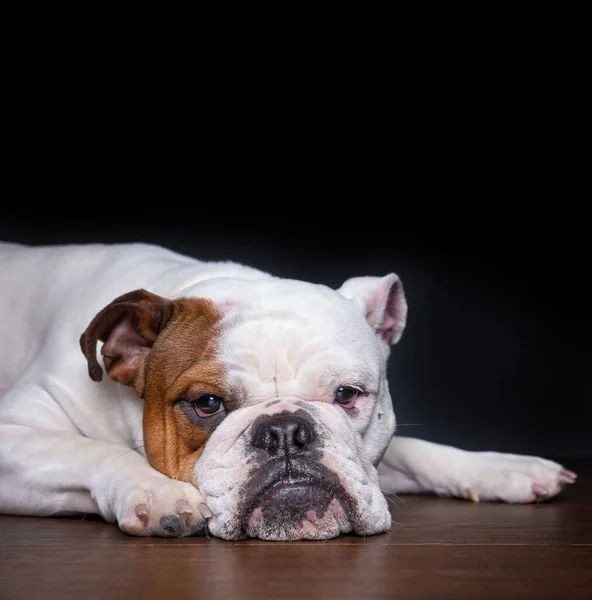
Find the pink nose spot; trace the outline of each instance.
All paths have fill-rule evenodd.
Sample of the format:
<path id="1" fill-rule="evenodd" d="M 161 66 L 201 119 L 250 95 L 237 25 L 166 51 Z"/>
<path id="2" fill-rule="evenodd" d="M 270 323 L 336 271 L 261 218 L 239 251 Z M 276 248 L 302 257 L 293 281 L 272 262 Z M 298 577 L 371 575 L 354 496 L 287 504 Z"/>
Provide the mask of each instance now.
<path id="1" fill-rule="evenodd" d="M 258 525 L 259 525 L 262 520 L 262 508 L 258 507 L 252 513 L 248 520 L 248 524 L 250 527 L 254 527 Z"/>
<path id="2" fill-rule="evenodd" d="M 318 527 L 311 520 L 305 519 L 301 522 L 301 526 L 298 529 L 298 533 L 299 537 L 308 538 L 314 538 L 318 532 Z"/>
<path id="3" fill-rule="evenodd" d="M 343 508 L 338 500 L 334 498 L 329 505 L 329 509 L 338 523 L 342 526 L 347 523 L 348 519 L 346 514 Z"/>

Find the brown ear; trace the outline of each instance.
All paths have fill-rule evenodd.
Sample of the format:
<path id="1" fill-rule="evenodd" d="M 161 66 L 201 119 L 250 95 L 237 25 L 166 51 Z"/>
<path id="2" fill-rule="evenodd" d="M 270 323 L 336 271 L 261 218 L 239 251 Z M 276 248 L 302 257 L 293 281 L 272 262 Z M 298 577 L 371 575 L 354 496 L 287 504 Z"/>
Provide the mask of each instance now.
<path id="1" fill-rule="evenodd" d="M 105 342 L 101 350 L 106 370 L 110 378 L 125 385 L 135 386 L 138 369 L 160 331 L 164 328 L 172 313 L 173 305 L 171 301 L 141 289 L 119 296 L 96 315 L 80 338 L 81 349 L 88 362 L 88 369 L 91 379 L 98 382 L 102 380 L 102 370 L 96 356 L 96 346 L 98 340 Z M 141 389 L 136 390 L 141 394 Z"/>

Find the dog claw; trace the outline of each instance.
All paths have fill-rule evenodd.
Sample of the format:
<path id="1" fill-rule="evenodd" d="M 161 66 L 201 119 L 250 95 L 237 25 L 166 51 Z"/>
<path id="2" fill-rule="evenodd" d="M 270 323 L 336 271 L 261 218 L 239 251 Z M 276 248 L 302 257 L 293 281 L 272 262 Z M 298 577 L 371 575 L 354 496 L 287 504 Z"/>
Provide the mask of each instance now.
<path id="1" fill-rule="evenodd" d="M 205 503 L 201 503 L 198 508 L 202 516 L 206 519 L 212 518 L 212 514 L 213 514 L 209 508 Z"/>
<path id="2" fill-rule="evenodd" d="M 560 472 L 559 479 L 559 483 L 561 484 L 574 483 L 578 475 L 573 472 L 567 470 L 563 470 Z"/>
<path id="3" fill-rule="evenodd" d="M 148 517 L 148 509 L 146 505 L 144 504 L 140 504 L 136 506 L 135 511 L 136 515 L 139 519 L 143 521 L 147 521 Z"/>
<path id="4" fill-rule="evenodd" d="M 531 488 L 533 493 L 537 496 L 547 496 L 549 493 L 547 489 L 539 485 L 540 484 L 533 483 Z"/>
<path id="5" fill-rule="evenodd" d="M 475 503 L 479 503 L 479 499 L 477 495 L 470 489 L 466 489 L 465 492 L 467 496 L 468 499 Z"/>
<path id="6" fill-rule="evenodd" d="M 177 537 L 183 532 L 184 526 L 180 518 L 176 515 L 167 515 L 160 518 L 160 525 L 165 533 L 171 536 Z"/>
<path id="7" fill-rule="evenodd" d="M 176 502 L 175 507 L 175 512 L 178 514 L 187 515 L 191 515 L 193 514 L 193 510 L 190 504 L 185 500 L 180 500 Z"/>

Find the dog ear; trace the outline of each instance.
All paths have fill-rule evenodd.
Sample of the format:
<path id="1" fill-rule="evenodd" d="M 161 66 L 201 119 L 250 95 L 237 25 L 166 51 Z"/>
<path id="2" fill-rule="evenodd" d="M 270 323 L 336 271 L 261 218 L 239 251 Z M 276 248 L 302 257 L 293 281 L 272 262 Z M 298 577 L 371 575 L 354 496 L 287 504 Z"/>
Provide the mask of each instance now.
<path id="1" fill-rule="evenodd" d="M 407 306 L 401 281 L 396 274 L 392 273 L 383 277 L 358 277 L 347 280 L 337 291 L 346 298 L 353 299 L 359 303 L 365 311 L 366 317 L 369 323 L 378 334 L 389 344 L 396 344 L 401 337 L 405 326 L 407 314 Z"/>
<path id="2" fill-rule="evenodd" d="M 143 377 L 138 377 L 139 369 L 156 338 L 170 318 L 173 310 L 173 302 L 142 289 L 119 296 L 96 315 L 80 338 L 80 346 L 87 360 L 89 375 L 95 381 L 102 381 L 102 370 L 96 356 L 96 347 L 98 339 L 104 342 L 101 352 L 107 373 L 110 378 L 124 385 L 135 386 L 140 396 Z"/>

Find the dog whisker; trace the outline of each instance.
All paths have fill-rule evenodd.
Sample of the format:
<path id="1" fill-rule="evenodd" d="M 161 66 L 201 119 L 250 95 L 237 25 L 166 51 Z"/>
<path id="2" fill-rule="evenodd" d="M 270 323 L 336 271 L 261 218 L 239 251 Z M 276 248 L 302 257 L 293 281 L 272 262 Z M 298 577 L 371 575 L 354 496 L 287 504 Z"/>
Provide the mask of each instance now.
<path id="1" fill-rule="evenodd" d="M 381 491 L 384 495 L 387 501 L 391 502 L 397 506 L 399 508 L 401 508 L 393 498 L 395 498 L 400 502 L 403 504 L 406 504 L 406 501 L 402 499 L 397 495 L 391 492 L 387 491 L 382 488 L 380 488 Z"/>

